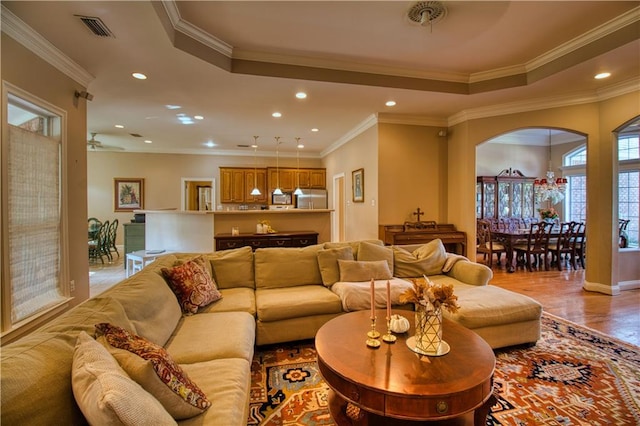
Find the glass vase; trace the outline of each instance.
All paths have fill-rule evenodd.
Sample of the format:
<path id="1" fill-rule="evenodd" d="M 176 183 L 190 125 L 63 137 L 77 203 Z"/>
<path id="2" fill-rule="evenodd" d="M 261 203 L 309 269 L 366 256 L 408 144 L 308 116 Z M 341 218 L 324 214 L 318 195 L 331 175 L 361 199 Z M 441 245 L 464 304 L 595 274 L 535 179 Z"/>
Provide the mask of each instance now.
<path id="1" fill-rule="evenodd" d="M 420 352 L 430 354 L 435 354 L 439 353 L 442 342 L 442 312 L 440 307 L 434 310 L 428 310 L 424 305 L 416 305 L 415 310 L 415 347 Z"/>

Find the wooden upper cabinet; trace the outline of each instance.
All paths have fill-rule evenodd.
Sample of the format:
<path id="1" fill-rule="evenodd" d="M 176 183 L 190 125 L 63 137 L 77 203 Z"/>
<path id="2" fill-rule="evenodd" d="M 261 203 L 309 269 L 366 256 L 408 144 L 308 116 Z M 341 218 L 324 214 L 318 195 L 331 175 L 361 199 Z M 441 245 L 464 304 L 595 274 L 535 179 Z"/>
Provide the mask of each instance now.
<path id="1" fill-rule="evenodd" d="M 268 199 L 267 193 L 268 193 L 266 182 L 267 182 L 267 173 L 266 169 L 254 169 L 246 170 L 245 177 L 245 202 L 250 203 L 254 202 L 257 203 L 266 203 Z M 260 190 L 261 194 L 256 196 L 250 195 L 255 185 Z"/>
<path id="2" fill-rule="evenodd" d="M 268 179 L 269 193 L 273 192 L 274 189 L 279 185 L 280 189 L 284 192 L 291 192 L 295 190 L 295 173 L 296 169 L 282 168 L 268 168 Z"/>
<path id="3" fill-rule="evenodd" d="M 309 169 L 310 178 L 310 182 L 309 187 L 313 189 L 326 189 L 326 169 Z"/>
<path id="4" fill-rule="evenodd" d="M 299 187 L 302 188 L 310 188 L 310 171 L 307 169 L 301 169 L 296 171 L 298 182 L 295 182 L 294 181 L 294 185 L 298 183 Z"/>

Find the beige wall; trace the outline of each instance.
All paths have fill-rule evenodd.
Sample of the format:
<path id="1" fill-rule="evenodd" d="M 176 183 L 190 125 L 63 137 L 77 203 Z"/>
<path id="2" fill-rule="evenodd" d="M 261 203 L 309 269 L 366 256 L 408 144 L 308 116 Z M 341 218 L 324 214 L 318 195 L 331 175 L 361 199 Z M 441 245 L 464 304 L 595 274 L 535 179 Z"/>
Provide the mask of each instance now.
<path id="1" fill-rule="evenodd" d="M 120 223 L 128 222 L 134 217 L 132 212 L 114 212 L 113 178 L 145 178 L 144 193 L 144 208 L 149 210 L 165 208 L 181 209 L 181 178 L 216 178 L 216 201 L 214 205 L 218 205 L 220 190 L 219 167 L 229 166 L 244 167 L 253 167 L 253 156 L 229 156 L 174 154 L 157 154 L 118 152 L 87 152 L 88 177 L 88 215 L 103 220 L 118 219 Z M 276 167 L 276 157 L 257 157 L 257 167 Z M 317 159 L 300 158 L 300 167 L 322 167 L 321 161 Z M 281 157 L 278 164 L 282 167 L 297 167 L 296 158 Z M 123 244 L 123 227 L 119 226 L 117 240 L 117 244 Z"/>
<path id="2" fill-rule="evenodd" d="M 71 304 L 76 305 L 89 297 L 87 229 L 86 164 L 86 101 L 74 97 L 75 90 L 85 90 L 82 86 L 63 74 L 2 32 L 2 45 L 1 78 L 15 86 L 60 108 L 67 112 L 67 136 L 66 155 L 63 159 L 66 176 L 66 182 L 63 190 L 66 194 L 66 203 L 65 207 L 68 220 L 67 230 L 69 255 L 68 259 L 69 271 L 69 279 L 75 281 L 75 289 L 72 293 L 73 299 Z"/>
<path id="3" fill-rule="evenodd" d="M 437 136 L 441 128 L 426 126 L 387 124 L 381 123 L 379 127 L 379 224 L 401 224 L 406 221 L 414 221 L 418 218 L 412 214 L 419 207 L 425 214 L 420 220 L 434 220 L 439 223 L 447 223 L 447 196 L 455 196 L 455 194 L 447 194 L 446 182 L 447 170 L 447 142 L 446 137 Z"/>
<path id="4" fill-rule="evenodd" d="M 329 199 L 332 208 L 332 193 L 333 177 L 343 173 L 345 177 L 345 195 L 346 201 L 345 224 L 345 239 L 348 240 L 377 238 L 378 214 L 378 130 L 376 126 L 372 126 L 349 142 L 324 157 L 323 163 L 327 170 L 327 179 L 330 190 Z M 352 171 L 364 167 L 364 203 L 352 203 Z"/>

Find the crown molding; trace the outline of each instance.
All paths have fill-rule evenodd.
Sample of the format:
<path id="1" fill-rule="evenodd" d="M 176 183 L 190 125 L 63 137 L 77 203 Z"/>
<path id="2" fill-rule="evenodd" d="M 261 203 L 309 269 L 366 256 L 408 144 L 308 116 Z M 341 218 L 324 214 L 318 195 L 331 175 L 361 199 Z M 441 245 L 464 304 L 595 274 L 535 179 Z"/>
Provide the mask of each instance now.
<path id="1" fill-rule="evenodd" d="M 52 44 L 15 15 L 3 5 L 1 7 L 1 30 L 26 48 L 81 85 L 86 88 L 95 77 L 67 56 Z"/>
<path id="2" fill-rule="evenodd" d="M 639 77 L 592 92 L 586 92 L 560 96 L 544 98 L 500 104 L 473 109 L 465 110 L 453 115 L 448 118 L 448 126 L 453 126 L 469 120 L 486 118 L 533 111 L 592 103 L 635 92 L 640 91 L 640 77 Z"/>
<path id="3" fill-rule="evenodd" d="M 377 123 L 410 125 L 422 126 L 441 127 L 447 127 L 448 123 L 446 118 L 429 117 L 421 115 L 406 115 L 390 113 L 377 113 Z"/>
<path id="4" fill-rule="evenodd" d="M 180 14 L 175 0 L 163 0 L 162 4 L 174 29 L 186 35 L 219 53 L 231 58 L 233 54 L 233 46 L 215 37 L 209 33 L 183 19 Z"/>
<path id="5" fill-rule="evenodd" d="M 320 158 L 324 157 L 350 141 L 354 138 L 362 133 L 371 127 L 377 124 L 378 120 L 375 114 L 368 115 L 368 117 L 339 139 L 333 143 L 327 148 L 320 153 Z"/>

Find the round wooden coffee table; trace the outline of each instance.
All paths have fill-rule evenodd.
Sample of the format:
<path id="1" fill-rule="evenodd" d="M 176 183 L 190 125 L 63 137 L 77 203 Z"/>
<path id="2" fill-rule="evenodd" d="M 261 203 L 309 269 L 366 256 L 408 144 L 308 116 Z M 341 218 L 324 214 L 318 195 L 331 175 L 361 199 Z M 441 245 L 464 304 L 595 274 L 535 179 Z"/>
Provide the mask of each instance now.
<path id="1" fill-rule="evenodd" d="M 345 314 L 332 319 L 322 326 L 316 335 L 315 344 L 320 372 L 331 389 L 329 396 L 331 414 L 337 424 L 376 425 L 415 424 L 419 422 L 440 422 L 447 419 L 446 424 L 464 424 L 485 425 L 488 412 L 494 400 L 492 392 L 492 381 L 495 365 L 494 353 L 488 344 L 475 333 L 445 318 L 443 325 L 443 339 L 450 345 L 450 353 L 436 357 L 419 355 L 406 346 L 406 340 L 414 334 L 412 311 L 393 311 L 408 318 L 413 327 L 406 333 L 397 335 L 397 342 L 390 344 L 381 341 L 380 348 L 371 348 L 366 345 L 366 334 L 370 329 L 370 311 L 359 311 Z M 378 323 L 377 330 L 384 334 L 386 326 L 382 326 L 386 313 L 383 309 L 377 312 Z"/>

